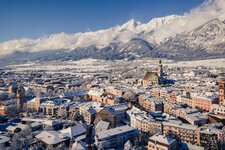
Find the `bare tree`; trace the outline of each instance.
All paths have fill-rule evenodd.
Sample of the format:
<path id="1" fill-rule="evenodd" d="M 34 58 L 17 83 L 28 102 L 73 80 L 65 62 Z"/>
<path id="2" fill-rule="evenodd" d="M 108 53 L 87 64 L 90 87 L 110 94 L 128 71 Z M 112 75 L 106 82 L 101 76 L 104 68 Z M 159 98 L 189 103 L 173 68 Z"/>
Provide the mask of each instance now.
<path id="1" fill-rule="evenodd" d="M 26 149 L 28 148 L 28 144 L 32 142 L 32 138 L 33 140 L 31 133 L 32 131 L 30 125 L 28 125 L 28 127 L 20 132 L 15 134 L 12 139 L 12 141 L 11 148 L 14 149 L 21 149 L 25 148 Z"/>
<path id="2" fill-rule="evenodd" d="M 134 91 L 130 90 L 129 90 L 125 92 L 123 96 L 123 98 L 124 98 L 131 101 L 136 101 L 137 97 L 136 99 L 136 95 Z"/>
<path id="3" fill-rule="evenodd" d="M 222 135 L 219 141 L 219 143 L 220 147 L 219 145 L 220 150 L 225 150 L 225 128 L 223 128 L 222 131 Z"/>
<path id="4" fill-rule="evenodd" d="M 19 109 L 15 106 L 11 107 L 8 107 L 7 110 L 7 116 L 11 118 L 16 117 L 19 112 Z"/>
<path id="5" fill-rule="evenodd" d="M 54 149 L 52 145 L 48 145 L 46 149 L 47 150 L 53 150 Z"/>
<path id="6" fill-rule="evenodd" d="M 2 150 L 6 150 L 6 148 L 4 144 L 0 144 L 0 149 Z"/>
<path id="7" fill-rule="evenodd" d="M 64 144 L 66 143 L 62 143 L 58 145 L 57 148 L 58 149 L 63 150 L 67 150 L 69 148 Z"/>
<path id="8" fill-rule="evenodd" d="M 215 136 L 211 136 L 213 137 L 209 137 L 206 145 L 204 146 L 205 150 L 219 150 L 220 149 L 219 146 L 219 142 L 216 138 Z"/>

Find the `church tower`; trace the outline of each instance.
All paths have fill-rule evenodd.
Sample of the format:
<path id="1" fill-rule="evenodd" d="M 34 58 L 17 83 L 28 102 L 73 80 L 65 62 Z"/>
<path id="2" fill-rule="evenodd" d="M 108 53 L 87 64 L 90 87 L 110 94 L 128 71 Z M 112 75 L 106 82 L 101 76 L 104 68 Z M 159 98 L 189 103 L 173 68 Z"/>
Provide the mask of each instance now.
<path id="1" fill-rule="evenodd" d="M 224 105 L 225 101 L 225 79 L 223 78 L 221 78 L 219 82 L 219 103 L 220 105 Z"/>
<path id="2" fill-rule="evenodd" d="M 23 108 L 24 101 L 25 97 L 25 90 L 23 86 L 21 85 L 19 85 L 17 91 L 17 107 L 19 108 Z"/>
<path id="3" fill-rule="evenodd" d="M 158 72 L 159 76 L 159 83 L 160 85 L 163 84 L 164 81 L 163 77 L 163 73 L 162 62 L 160 58 L 159 63 L 159 74 Z"/>

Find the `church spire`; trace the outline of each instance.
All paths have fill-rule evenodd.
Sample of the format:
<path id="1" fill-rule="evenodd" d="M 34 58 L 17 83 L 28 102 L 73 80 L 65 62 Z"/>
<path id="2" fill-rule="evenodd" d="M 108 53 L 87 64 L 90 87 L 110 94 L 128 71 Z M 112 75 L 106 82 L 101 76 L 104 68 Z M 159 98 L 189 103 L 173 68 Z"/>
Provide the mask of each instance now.
<path id="1" fill-rule="evenodd" d="M 160 58 L 159 63 L 159 84 L 163 84 L 163 73 L 162 62 Z"/>
<path id="2" fill-rule="evenodd" d="M 159 61 L 159 76 L 162 77 L 163 75 L 163 71 L 161 58 Z"/>
<path id="3" fill-rule="evenodd" d="M 25 94 L 25 90 L 23 86 L 21 84 L 18 86 L 17 93 L 17 104 L 18 108 L 22 108 L 24 103 Z"/>

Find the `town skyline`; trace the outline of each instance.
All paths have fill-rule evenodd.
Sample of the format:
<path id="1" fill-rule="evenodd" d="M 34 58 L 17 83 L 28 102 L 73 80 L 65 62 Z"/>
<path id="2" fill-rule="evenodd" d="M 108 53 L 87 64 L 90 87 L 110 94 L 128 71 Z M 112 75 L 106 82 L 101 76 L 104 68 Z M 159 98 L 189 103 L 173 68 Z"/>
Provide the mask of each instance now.
<path id="1" fill-rule="evenodd" d="M 10 0 L 0 1 L 0 150 L 139 150 L 225 150 L 225 0 L 116 0 Z"/>

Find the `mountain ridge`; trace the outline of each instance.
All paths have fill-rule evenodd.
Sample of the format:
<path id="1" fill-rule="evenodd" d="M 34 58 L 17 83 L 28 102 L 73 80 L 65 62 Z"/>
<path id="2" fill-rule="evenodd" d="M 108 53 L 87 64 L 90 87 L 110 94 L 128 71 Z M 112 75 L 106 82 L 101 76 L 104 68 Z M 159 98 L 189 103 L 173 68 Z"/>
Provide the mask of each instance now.
<path id="1" fill-rule="evenodd" d="M 53 34 L 36 39 L 23 38 L 7 41 L 0 43 L 0 54 L 9 54 L 16 50 L 21 51 L 25 51 L 34 52 L 48 50 L 67 49 L 71 50 L 75 49 L 79 47 L 87 47 L 93 45 L 100 47 L 106 46 L 110 43 L 125 43 L 129 41 L 134 38 L 145 38 L 145 34 L 147 34 L 153 30 L 165 24 L 169 24 L 175 19 L 180 16 L 174 15 L 169 16 L 158 18 L 153 19 L 146 23 L 139 22 L 132 19 L 121 25 L 119 25 L 106 29 L 100 30 L 81 33 L 69 34 L 63 33 Z M 150 42 L 152 41 L 147 41 Z"/>
<path id="2" fill-rule="evenodd" d="M 216 19 L 214 19 L 194 29 L 193 31 L 181 33 L 169 38 L 162 43 L 156 48 L 160 51 L 163 51 L 169 55 L 173 55 L 174 53 L 178 55 L 181 54 L 186 54 L 187 56 L 191 54 L 193 58 L 198 55 L 202 57 L 213 56 L 219 55 L 224 56 L 225 52 L 225 25 L 222 20 Z"/>
<path id="3" fill-rule="evenodd" d="M 51 35 L 40 39 L 35 40 L 41 43 L 38 44 L 34 42 L 29 45 L 34 46 L 41 46 L 46 50 L 40 51 L 26 51 L 27 48 L 23 51 L 18 50 L 13 53 L 0 58 L 0 62 L 9 62 L 7 63 L 16 62 L 36 61 L 59 60 L 74 60 L 86 58 L 92 58 L 109 60 L 120 59 L 128 59 L 128 60 L 145 57 L 162 57 L 170 59 L 180 59 L 184 60 L 204 58 L 216 58 L 225 57 L 225 26 L 224 22 L 216 18 L 202 24 L 190 31 L 186 31 L 169 37 L 162 42 L 158 43 L 150 42 L 147 38 L 145 33 L 140 33 L 144 27 L 140 22 L 136 22 L 135 20 L 131 20 L 126 23 L 106 30 L 115 35 L 114 30 L 118 34 L 111 37 L 115 38 L 112 42 L 110 38 L 109 43 L 105 44 L 93 44 L 77 47 L 73 45 L 73 41 L 67 40 L 68 38 L 65 34 Z M 46 47 L 44 43 L 52 40 L 52 38 L 61 44 L 61 46 L 54 50 L 50 50 Z M 121 41 L 117 39 L 117 37 L 122 38 L 126 32 L 132 32 L 132 36 L 130 36 L 128 41 Z M 171 23 L 173 19 L 180 16 L 172 16 L 170 21 L 166 23 Z M 60 40 L 61 36 L 65 36 L 65 42 Z M 66 43 L 73 46 L 64 48 L 64 46 Z M 99 33 L 90 32 L 93 37 L 94 36 Z M 164 20 L 160 20 L 162 21 L 158 26 L 162 26 Z M 155 32 L 152 29 L 148 34 L 152 34 L 150 32 Z M 104 30 L 96 32 L 104 33 Z M 22 39 L 24 43 L 28 39 Z M 153 21 L 156 25 L 159 20 L 155 22 Z M 97 40 L 101 41 L 104 37 Z M 124 31 L 125 28 L 128 31 Z M 119 33 L 120 30 L 123 33 Z M 42 43 L 44 45 L 39 45 Z"/>

